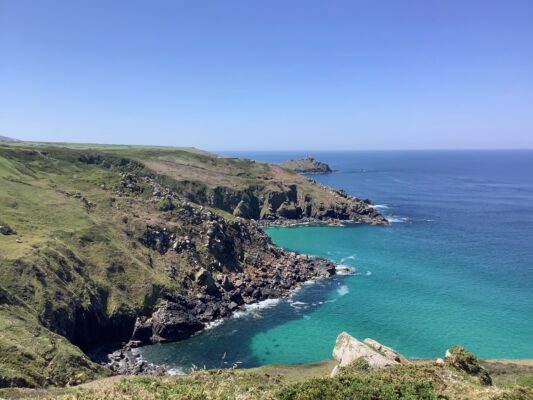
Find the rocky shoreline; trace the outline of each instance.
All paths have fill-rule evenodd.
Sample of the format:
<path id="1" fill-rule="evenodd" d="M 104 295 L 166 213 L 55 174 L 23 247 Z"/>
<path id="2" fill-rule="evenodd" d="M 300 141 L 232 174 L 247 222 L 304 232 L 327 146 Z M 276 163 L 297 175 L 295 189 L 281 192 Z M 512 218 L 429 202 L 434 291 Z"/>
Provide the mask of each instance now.
<path id="1" fill-rule="evenodd" d="M 143 245 L 158 252 L 171 260 L 177 255 L 194 260 L 195 269 L 185 276 L 176 278 L 182 280 L 186 293 L 166 295 L 164 302 L 154 309 L 150 315 L 137 316 L 130 340 L 119 348 L 106 356 L 106 364 L 117 374 L 168 374 L 168 367 L 151 365 L 141 358 L 138 348 L 144 345 L 184 340 L 203 331 L 209 324 L 243 310 L 245 306 L 269 299 L 287 298 L 305 282 L 332 276 L 337 265 L 327 260 L 284 250 L 274 245 L 262 229 L 270 226 L 327 225 L 339 226 L 362 223 L 387 226 L 387 220 L 371 206 L 370 201 L 357 199 L 340 190 L 334 191 L 339 197 L 349 201 L 345 204 L 317 210 L 316 216 L 293 218 L 292 214 L 284 218 L 283 213 L 275 213 L 258 220 L 248 220 L 238 217 L 233 221 L 227 220 L 201 206 L 196 207 L 169 188 L 160 184 L 150 176 L 128 173 L 122 175 L 121 183 L 122 189 L 115 193 L 120 196 L 134 196 L 141 192 L 141 181 L 151 185 L 152 196 L 148 201 L 157 205 L 161 211 L 169 213 L 164 223 L 148 226 L 139 239 Z M 182 226 L 197 227 L 186 231 L 173 227 L 175 221 Z M 247 266 L 243 269 L 236 266 L 242 263 Z M 240 254 L 235 254 L 235 249 L 240 249 Z"/>
<path id="2" fill-rule="evenodd" d="M 353 225 L 368 224 L 373 225 L 375 224 L 352 220 L 342 220 L 331 218 L 320 219 L 314 218 L 303 218 L 298 220 L 285 219 L 267 220 L 258 220 L 257 223 L 260 226 L 265 229 L 271 227 L 288 227 L 311 226 L 348 226 Z M 379 223 L 379 225 L 386 225 L 383 223 Z"/>
<path id="3" fill-rule="evenodd" d="M 288 298 L 304 283 L 330 277 L 336 273 L 336 264 L 318 257 L 312 257 L 291 252 L 282 251 L 289 261 L 271 270 L 265 267 L 260 269 L 261 273 L 254 275 L 243 273 L 219 276 L 210 291 L 206 278 L 205 286 L 188 296 L 180 296 L 168 301 L 148 318 L 138 318 L 131 340 L 119 349 L 107 355 L 106 365 L 119 375 L 165 375 L 171 372 L 168 366 L 150 364 L 139 355 L 138 347 L 153 343 L 160 343 L 184 340 L 203 331 L 213 322 L 230 317 L 236 312 L 244 310 L 246 305 L 253 304 L 270 299 Z M 215 295 L 211 290 L 219 290 L 219 295 Z"/>

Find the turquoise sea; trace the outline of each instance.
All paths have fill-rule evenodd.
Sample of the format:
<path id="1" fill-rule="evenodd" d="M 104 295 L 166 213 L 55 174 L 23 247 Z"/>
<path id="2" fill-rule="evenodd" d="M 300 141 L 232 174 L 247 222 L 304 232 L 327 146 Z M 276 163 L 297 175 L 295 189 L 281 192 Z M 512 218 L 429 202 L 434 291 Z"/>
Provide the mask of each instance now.
<path id="1" fill-rule="evenodd" d="M 361 339 L 370 337 L 394 348 L 409 357 L 439 357 L 450 346 L 460 343 L 484 358 L 533 358 L 533 151 L 392 151 L 388 152 L 313 152 L 313 156 L 328 163 L 339 172 L 329 175 L 314 175 L 313 179 L 363 198 L 369 198 L 392 222 L 389 228 L 372 226 L 271 228 L 267 231 L 277 245 L 304 253 L 321 256 L 352 267 L 356 273 L 305 286 L 288 301 L 267 301 L 184 342 L 149 346 L 142 349 L 143 356 L 153 363 L 168 363 L 178 369 L 188 369 L 193 363 L 199 367 L 250 366 L 277 363 L 301 363 L 329 359 L 337 334 L 344 330 Z M 307 154 L 305 153 L 234 153 L 230 155 L 277 163 Z"/>

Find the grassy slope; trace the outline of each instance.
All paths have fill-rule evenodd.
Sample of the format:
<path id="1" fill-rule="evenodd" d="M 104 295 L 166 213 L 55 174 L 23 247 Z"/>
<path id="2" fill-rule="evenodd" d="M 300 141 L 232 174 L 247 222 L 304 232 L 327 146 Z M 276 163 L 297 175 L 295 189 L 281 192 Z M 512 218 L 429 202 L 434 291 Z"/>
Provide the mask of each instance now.
<path id="1" fill-rule="evenodd" d="M 108 370 L 89 361 L 85 355 L 76 347 L 71 345 L 65 338 L 50 331 L 43 327 L 32 313 L 23 307 L 0 305 L 0 380 L 8 385 L 12 384 L 24 386 L 71 385 L 111 374 Z"/>
<path id="2" fill-rule="evenodd" d="M 7 294 L 8 301 L 0 309 L 0 345 L 4 356 L 0 365 L 0 376 L 9 377 L 20 379 L 28 384 L 67 384 L 76 367 L 76 362 L 64 364 L 67 371 L 58 371 L 49 377 L 42 370 L 43 360 L 62 352 L 75 360 L 83 355 L 76 347 L 44 330 L 42 341 L 55 342 L 56 347 L 48 351 L 44 342 L 23 339 L 23 349 L 37 357 L 18 360 L 19 348 L 15 344 L 20 336 L 13 322 L 16 317 L 18 325 L 27 326 L 28 334 L 39 327 L 37 316 L 44 322 L 52 315 L 62 315 L 66 319 L 73 318 L 73 306 L 91 307 L 96 298 L 104 298 L 106 311 L 111 315 L 120 307 L 129 306 L 133 308 L 143 304 L 157 286 L 171 285 L 159 271 L 157 253 L 153 255 L 145 248 L 130 248 L 131 242 L 122 228 L 123 206 L 119 200 L 110 206 L 111 194 L 98 186 L 103 182 L 108 185 L 119 180 L 117 172 L 72 162 L 68 157 L 62 159 L 60 153 L 56 158 L 1 146 L 0 179 L 2 190 L 0 194 L 0 224 L 7 224 L 16 230 L 16 235 L 0 236 L 0 293 Z M 98 206 L 89 212 L 81 199 L 66 196 L 65 192 L 78 192 Z M 111 264 L 128 266 L 119 274 L 110 273 Z M 84 359 L 91 370 L 104 375 L 108 372 Z M 150 256 L 154 259 L 150 268 L 147 261 Z M 44 356 L 47 351 L 52 354 Z"/>
<path id="3" fill-rule="evenodd" d="M 369 371 L 360 367 L 349 368 L 334 378 L 328 378 L 333 365 L 331 361 L 297 366 L 269 366 L 246 370 L 220 370 L 200 371 L 188 377 L 135 377 L 107 379 L 69 389 L 33 390 L 12 389 L 0 391 L 0 396 L 15 398 L 49 398 L 98 400 L 111 398 L 116 399 L 306 399 L 439 399 L 512 400 L 531 399 L 533 395 L 533 388 L 525 386 L 518 387 L 506 384 L 488 387 L 480 385 L 478 380 L 452 368 L 430 362 L 405 365 L 377 371 Z"/>
<path id="4" fill-rule="evenodd" d="M 138 244 L 136 236 L 131 234 L 151 222 L 161 223 L 161 215 L 151 206 L 147 208 L 142 199 L 116 197 L 111 189 L 118 185 L 121 171 L 79 162 L 78 158 L 88 151 L 60 148 L 30 147 L 17 144 L 0 146 L 0 224 L 7 224 L 16 230 L 16 235 L 0 236 L 0 305 L 0 331 L 0 376 L 8 380 L 3 384 L 65 384 L 72 381 L 78 358 L 83 356 L 79 349 L 43 328 L 42 340 L 21 339 L 24 350 L 36 356 L 18 360 L 22 347 L 16 345 L 21 331 L 29 334 L 39 328 L 39 322 L 44 322 L 46 326 L 53 324 L 60 333 L 68 334 L 68 321 L 76 318 L 75 309 L 102 308 L 106 316 L 153 307 L 162 290 L 178 292 L 182 290 L 180 284 L 169 278 L 161 255 Z M 41 369 L 47 359 L 62 352 L 72 357 L 73 363 L 64 363 L 66 371 L 52 371 L 51 377 Z M 114 153 L 121 157 L 142 154 L 155 150 L 142 148 L 125 148 L 112 146 Z M 83 358 L 89 368 L 77 380 L 82 381 L 108 372 Z M 78 192 L 96 207 L 88 208 L 83 199 L 65 195 Z M 27 329 L 15 329 L 14 318 Z M 53 350 L 45 350 L 51 340 L 55 343 Z M 194 150 L 191 154 L 202 154 Z"/>

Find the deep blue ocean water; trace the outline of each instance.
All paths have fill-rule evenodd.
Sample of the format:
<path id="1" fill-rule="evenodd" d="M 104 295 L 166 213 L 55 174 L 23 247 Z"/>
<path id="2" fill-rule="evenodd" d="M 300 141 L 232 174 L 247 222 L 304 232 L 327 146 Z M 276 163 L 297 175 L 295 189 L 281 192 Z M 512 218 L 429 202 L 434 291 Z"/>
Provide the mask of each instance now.
<path id="1" fill-rule="evenodd" d="M 141 353 L 150 361 L 186 369 L 193 363 L 201 367 L 248 366 L 277 363 L 303 363 L 329 358 L 338 332 L 346 331 L 360 339 L 371 337 L 410 357 L 438 357 L 451 345 L 461 344 L 484 358 L 533 358 L 533 151 L 392 151 L 388 152 L 313 152 L 313 156 L 328 163 L 339 172 L 328 175 L 314 175 L 313 179 L 363 198 L 368 198 L 393 222 L 389 228 L 372 226 L 273 228 L 267 230 L 274 242 L 283 247 L 305 253 L 324 257 L 353 268 L 356 273 L 308 285 L 296 293 L 290 301 L 270 301 L 184 342 L 144 347 Z M 252 158 L 260 161 L 277 162 L 307 154 L 305 153 L 233 153 L 228 155 Z"/>

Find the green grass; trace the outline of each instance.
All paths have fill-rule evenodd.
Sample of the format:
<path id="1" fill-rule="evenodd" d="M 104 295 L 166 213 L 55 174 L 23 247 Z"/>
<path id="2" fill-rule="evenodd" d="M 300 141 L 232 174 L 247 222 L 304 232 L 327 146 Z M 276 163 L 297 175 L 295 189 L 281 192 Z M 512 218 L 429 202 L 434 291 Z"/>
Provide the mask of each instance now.
<path id="1" fill-rule="evenodd" d="M 142 212 L 143 199 L 117 198 L 114 191 L 120 180 L 121 168 L 105 168 L 79 159 L 88 153 L 64 149 L 41 148 L 37 150 L 14 146 L 0 146 L 0 223 L 9 225 L 16 231 L 16 235 L 0 235 L 0 292 L 7 296 L 0 303 L 2 310 L 0 314 L 0 346 L 4 351 L 0 380 L 7 379 L 4 385 L 19 381 L 21 385 L 67 384 L 69 379 L 47 377 L 40 354 L 42 343 L 38 340 L 24 340 L 20 333 L 25 325 L 30 332 L 38 325 L 66 334 L 72 329 L 75 311 L 84 310 L 105 319 L 119 313 L 137 313 L 154 306 L 159 297 L 153 294 L 165 291 L 181 291 L 181 284 L 170 279 L 165 268 L 165 262 L 158 253 L 139 245 L 138 239 L 146 225 L 142 218 L 132 218 L 131 214 L 138 206 Z M 74 355 L 71 360 L 82 360 L 83 353 L 62 337 L 49 352 L 60 358 L 62 354 Z M 16 308 L 25 310 L 24 318 L 19 319 L 19 325 L 13 323 L 13 315 L 8 313 Z M 17 363 L 17 354 L 30 354 L 23 363 Z M 76 362 L 64 361 L 64 371 L 72 369 Z M 97 375 L 102 369 L 89 362 Z M 95 375 L 84 374 L 79 379 L 92 379 Z M 125 225 L 123 217 L 129 217 L 132 222 Z M 19 337 L 24 346 L 15 346 Z M 96 206 L 87 208 L 87 200 Z M 104 182 L 107 189 L 99 187 Z M 72 195 L 81 192 L 79 197 Z"/>
<path id="2" fill-rule="evenodd" d="M 12 398 L 73 399 L 98 400 L 103 399 L 125 399 L 172 400 L 221 399 L 308 400 L 321 399 L 326 400 L 347 399 L 378 400 L 403 399 L 418 400 L 422 399 L 505 400 L 531 399 L 533 390 L 525 387 L 502 388 L 482 385 L 468 378 L 453 368 L 433 363 L 402 365 L 375 371 L 359 367 L 347 368 L 333 378 L 328 376 L 332 364 L 326 362 L 297 366 L 270 366 L 246 370 L 218 370 L 198 371 L 190 375 L 181 377 L 128 377 L 120 379 L 104 379 L 72 389 L 28 390 L 0 390 L 0 396 L 8 396 Z"/>
<path id="3" fill-rule="evenodd" d="M 111 374 L 107 369 L 91 362 L 80 350 L 73 346 L 64 338 L 51 332 L 40 325 L 36 317 L 24 307 L 0 305 L 0 386 L 43 386 L 54 385 L 59 386 L 76 384 Z"/>

